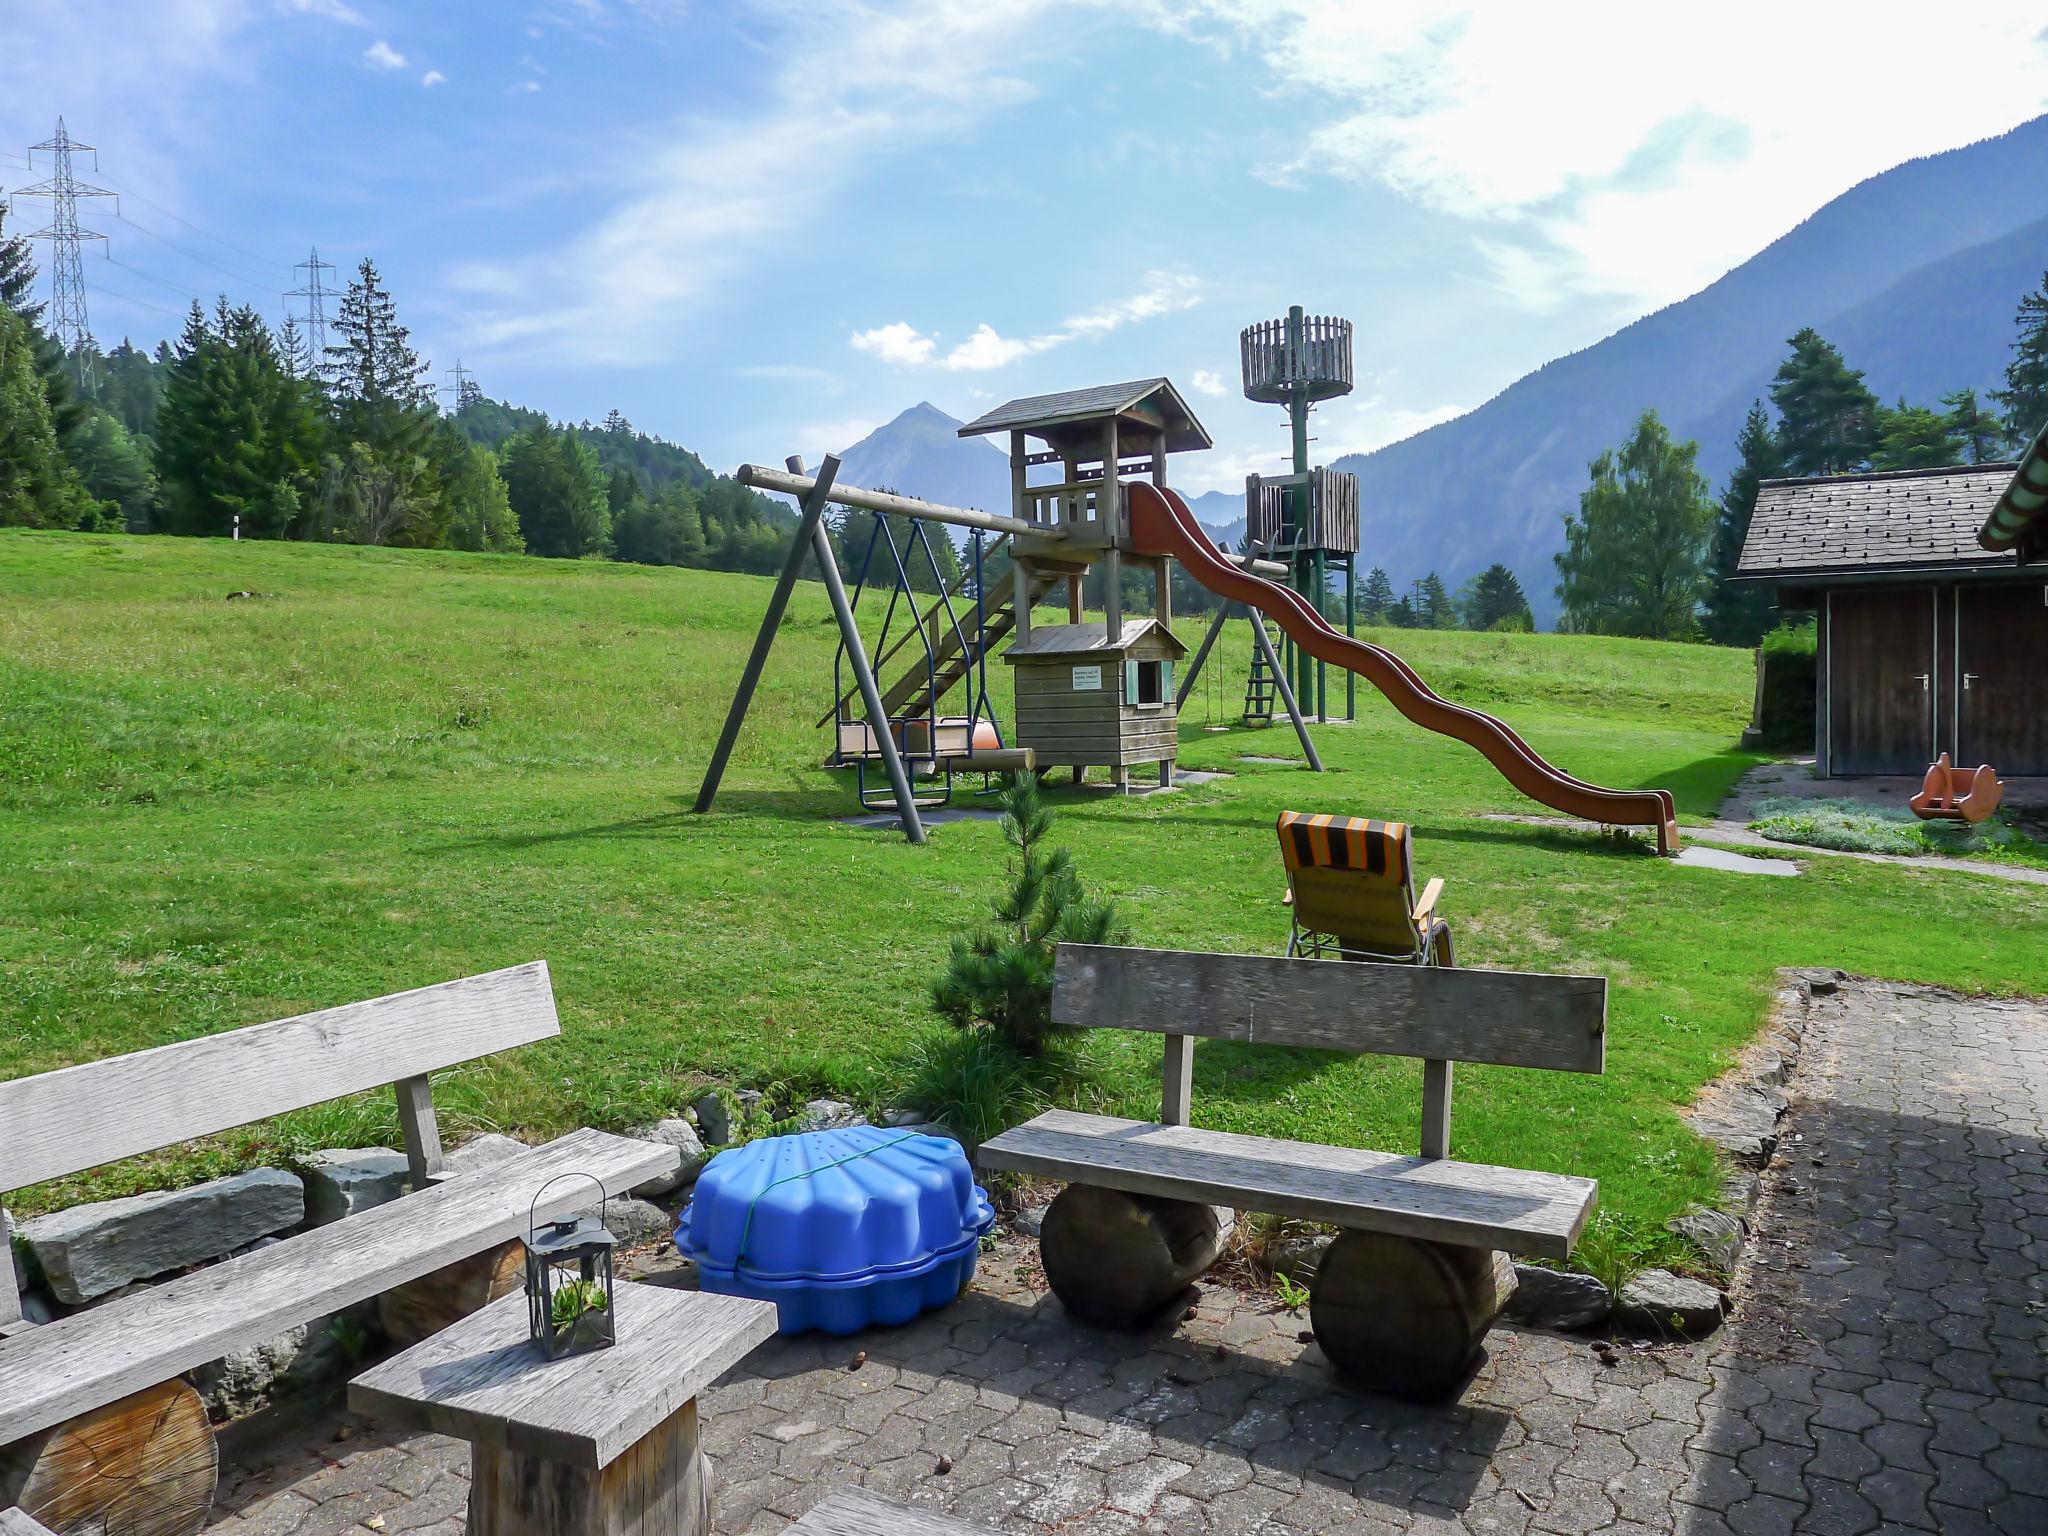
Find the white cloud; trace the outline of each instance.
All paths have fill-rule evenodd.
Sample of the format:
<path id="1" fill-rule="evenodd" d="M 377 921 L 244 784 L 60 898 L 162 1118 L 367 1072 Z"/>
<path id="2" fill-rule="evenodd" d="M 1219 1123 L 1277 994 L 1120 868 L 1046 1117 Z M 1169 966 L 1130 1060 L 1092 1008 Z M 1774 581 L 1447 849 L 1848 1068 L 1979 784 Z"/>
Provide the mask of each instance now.
<path id="1" fill-rule="evenodd" d="M 284 0 L 285 8 L 299 13 L 318 17 L 353 27 L 363 27 L 368 24 L 362 14 L 341 0 Z"/>
<path id="2" fill-rule="evenodd" d="M 1192 377 L 1191 384 L 1196 393 L 1219 398 L 1227 393 L 1227 386 L 1221 374 L 1215 371 L 1206 369 L 1197 369 Z"/>
<path id="3" fill-rule="evenodd" d="M 1004 337 L 985 321 L 966 339 L 940 355 L 936 333 L 928 335 L 902 320 L 851 335 L 850 344 L 857 350 L 869 353 L 896 367 L 920 367 L 934 364 L 950 371 L 987 371 L 1077 340 L 1097 338 L 1129 324 L 1193 307 L 1200 302 L 1199 280 L 1185 273 L 1147 273 L 1146 288 L 1127 298 L 1066 319 L 1055 330 L 1024 338 Z"/>
<path id="4" fill-rule="evenodd" d="M 853 334 L 849 341 L 855 350 L 869 353 L 892 365 L 901 366 L 917 366 L 931 361 L 935 345 L 933 339 L 922 334 L 905 322 L 893 322 L 883 326 Z"/>
<path id="5" fill-rule="evenodd" d="M 1054 36 L 1040 23 L 1063 0 L 915 0 L 888 8 L 803 0 L 764 0 L 749 16 L 761 54 L 785 61 L 769 79 L 759 109 L 676 121 L 667 148 L 648 155 L 636 142 L 629 172 L 632 190 L 592 226 L 520 264 L 527 290 L 517 300 L 471 316 L 464 346 L 574 354 L 581 363 L 631 363 L 659 357 L 697 305 L 757 258 L 763 247 L 886 169 L 897 151 L 954 140 L 975 121 L 1029 99 L 1033 56 L 1072 44 L 1072 34 Z"/>
<path id="6" fill-rule="evenodd" d="M 1925 12 L 1900 0 L 1869 0 L 1848 27 L 1835 7 L 1726 0 L 1707 18 L 1694 8 L 1592 0 L 1561 8 L 1509 0 L 1373 0 L 1190 0 L 1167 13 L 1166 25 L 1258 54 L 1283 90 L 1316 92 L 1328 117 L 1297 156 L 1265 168 L 1270 180 L 1296 184 L 1326 176 L 1382 184 L 1427 207 L 1490 226 L 1488 252 L 1504 289 L 1535 305 L 1578 291 L 1658 303 L 1688 294 L 1754 252 L 1852 184 L 1909 158 L 1998 133 L 2048 107 L 2048 60 L 2024 45 L 2040 25 L 2038 0 L 1989 0 L 1927 26 Z"/>
<path id="7" fill-rule="evenodd" d="M 437 69 L 430 69 L 422 75 L 420 83 L 422 87 L 430 89 L 444 83 L 447 78 L 445 74 Z"/>
<path id="8" fill-rule="evenodd" d="M 794 434 L 798 449 L 806 459 L 808 467 L 814 470 L 825 453 L 841 453 L 883 425 L 883 421 L 866 418 L 851 418 L 833 421 L 814 422 L 799 427 Z M 778 455 L 772 462 L 779 468 L 782 461 Z"/>
<path id="9" fill-rule="evenodd" d="M 825 397 L 837 397 L 845 392 L 846 382 L 839 374 L 820 367 L 796 364 L 743 365 L 732 370 L 735 377 L 807 385 Z"/>
<path id="10" fill-rule="evenodd" d="M 384 70 L 395 70 L 404 68 L 406 63 L 404 55 L 396 50 L 385 40 L 379 39 L 363 51 L 363 56 L 371 65 Z"/>

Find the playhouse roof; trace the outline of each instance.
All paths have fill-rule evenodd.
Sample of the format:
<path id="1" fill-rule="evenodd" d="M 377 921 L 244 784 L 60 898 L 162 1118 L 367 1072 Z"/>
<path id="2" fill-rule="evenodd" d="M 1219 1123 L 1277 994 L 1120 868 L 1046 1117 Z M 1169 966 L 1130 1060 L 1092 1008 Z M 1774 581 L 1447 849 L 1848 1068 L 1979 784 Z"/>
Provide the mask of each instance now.
<path id="1" fill-rule="evenodd" d="M 1953 572 L 2010 570 L 2011 558 L 1999 559 L 1978 545 L 1978 531 L 2014 475 L 2014 465 L 2000 464 L 1762 481 L 1738 567 L 1738 577 L 1769 581 L 1812 576 L 1879 577 L 1938 568 Z"/>
<path id="2" fill-rule="evenodd" d="M 1006 661 L 1035 657 L 1095 654 L 1119 654 L 1129 649 L 1145 636 L 1155 632 L 1172 648 L 1176 657 L 1186 656 L 1188 648 L 1159 620 L 1147 617 L 1123 620 L 1119 640 L 1111 644 L 1105 623 L 1033 624 L 1028 635 L 1012 644 L 1003 655 Z"/>
<path id="3" fill-rule="evenodd" d="M 2048 559 L 2048 423 L 2045 423 L 2013 472 L 2011 479 L 1978 534 L 1978 542 L 1984 549 L 1997 553 L 2016 550 L 2021 561 Z"/>
<path id="4" fill-rule="evenodd" d="M 1169 379 L 1160 377 L 1011 400 L 958 429 L 961 437 L 1018 429 L 1052 440 L 1073 435 L 1073 429 L 1114 416 L 1127 419 L 1132 428 L 1148 433 L 1164 432 L 1168 452 L 1212 447 L 1209 435 Z"/>

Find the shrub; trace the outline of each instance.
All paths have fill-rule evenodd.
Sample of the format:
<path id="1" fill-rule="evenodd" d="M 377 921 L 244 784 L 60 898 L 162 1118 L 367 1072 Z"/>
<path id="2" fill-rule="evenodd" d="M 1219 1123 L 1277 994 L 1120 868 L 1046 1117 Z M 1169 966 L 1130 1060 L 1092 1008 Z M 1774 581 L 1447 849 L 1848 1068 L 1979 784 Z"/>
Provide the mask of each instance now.
<path id="1" fill-rule="evenodd" d="M 1044 849 L 1054 817 L 1041 800 L 1035 775 L 1018 776 L 1002 793 L 1002 831 L 1014 851 L 1011 888 L 994 906 L 994 921 L 953 942 L 945 970 L 931 988 L 934 1005 L 942 1016 L 963 1030 L 986 1026 L 1009 1048 L 1028 1057 L 1041 1053 L 1053 1029 L 1050 1011 L 1055 946 L 1062 941 L 1097 944 L 1118 942 L 1122 927 L 1111 904 L 1087 899 L 1067 848 Z"/>
<path id="2" fill-rule="evenodd" d="M 1765 635 L 1759 647 L 1764 674 L 1760 722 L 1764 746 L 1776 750 L 1805 750 L 1813 747 L 1816 679 L 1816 625 L 1811 619 L 1799 625 L 1782 624 Z"/>

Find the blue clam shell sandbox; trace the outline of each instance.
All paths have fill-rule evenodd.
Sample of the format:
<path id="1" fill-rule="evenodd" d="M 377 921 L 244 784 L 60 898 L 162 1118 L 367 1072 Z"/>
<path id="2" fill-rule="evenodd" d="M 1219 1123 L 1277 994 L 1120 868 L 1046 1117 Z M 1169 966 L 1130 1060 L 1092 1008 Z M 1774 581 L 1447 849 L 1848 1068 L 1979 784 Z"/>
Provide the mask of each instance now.
<path id="1" fill-rule="evenodd" d="M 945 1137 L 869 1126 L 766 1138 L 717 1154 L 702 1171 L 674 1236 L 678 1252 L 696 1262 L 703 1290 L 775 1302 L 781 1332 L 853 1333 L 875 1324 L 905 1324 L 922 1311 L 954 1301 L 974 1275 L 980 1239 L 993 1226 L 994 1211 L 959 1145 Z"/>

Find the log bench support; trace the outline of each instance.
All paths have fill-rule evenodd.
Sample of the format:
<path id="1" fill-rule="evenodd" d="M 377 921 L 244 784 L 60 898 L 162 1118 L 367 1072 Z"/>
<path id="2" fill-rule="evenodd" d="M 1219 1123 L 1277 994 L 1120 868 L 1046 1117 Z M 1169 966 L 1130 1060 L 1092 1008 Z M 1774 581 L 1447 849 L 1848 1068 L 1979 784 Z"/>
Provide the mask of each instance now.
<path id="1" fill-rule="evenodd" d="M 1595 1180 L 1450 1159 L 1452 1063 L 1459 1060 L 1595 1073 L 1604 1067 L 1605 979 L 1312 960 L 1060 945 L 1051 1016 L 1063 1026 L 1147 1029 L 1164 1035 L 1161 1120 L 1155 1124 L 1055 1109 L 982 1145 L 980 1166 L 1068 1180 L 1044 1216 L 1039 1243 L 1049 1284 L 1072 1314 L 1092 1323 L 1134 1329 L 1155 1320 L 1220 1253 L 1223 1210 L 1254 1210 L 1341 1226 L 1311 1286 L 1310 1323 L 1333 1368 L 1375 1390 L 1426 1402 L 1457 1393 L 1481 1356 L 1484 1338 L 1515 1290 L 1511 1253 L 1566 1259 L 1598 1199 Z M 1421 1058 L 1426 1063 L 1419 1157 L 1202 1130 L 1189 1124 L 1196 1038 Z"/>
<path id="2" fill-rule="evenodd" d="M 472 1445 L 472 1476 L 467 1532 L 473 1536 L 710 1536 L 711 1497 L 709 1468 L 700 1444 L 697 1405 L 690 1401 L 607 1466 L 592 1468 L 482 1443 Z"/>

